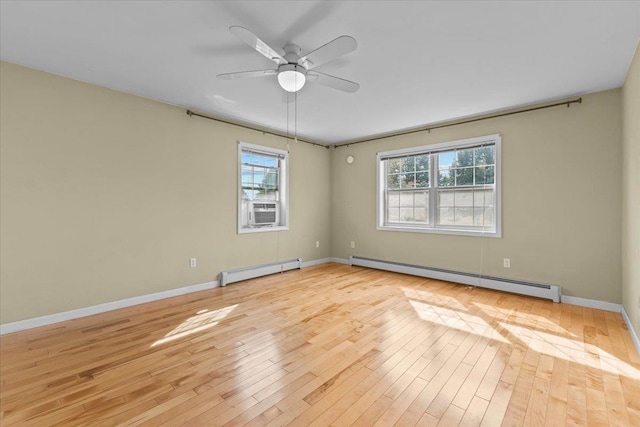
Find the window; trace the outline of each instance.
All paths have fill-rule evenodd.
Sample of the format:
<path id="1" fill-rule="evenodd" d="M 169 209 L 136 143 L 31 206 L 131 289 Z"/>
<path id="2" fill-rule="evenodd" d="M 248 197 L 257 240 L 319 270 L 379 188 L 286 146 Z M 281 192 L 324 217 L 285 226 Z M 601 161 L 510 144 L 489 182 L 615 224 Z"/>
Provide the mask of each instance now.
<path id="1" fill-rule="evenodd" d="M 288 229 L 288 194 L 287 190 L 288 176 L 287 171 L 288 155 L 286 151 L 240 142 L 239 147 L 239 168 L 238 225 L 238 233 L 271 231 Z"/>
<path id="2" fill-rule="evenodd" d="M 500 151 L 501 139 L 499 134 L 407 149 L 378 153 L 378 230 L 412 231 L 451 234 L 501 236 L 500 217 Z"/>

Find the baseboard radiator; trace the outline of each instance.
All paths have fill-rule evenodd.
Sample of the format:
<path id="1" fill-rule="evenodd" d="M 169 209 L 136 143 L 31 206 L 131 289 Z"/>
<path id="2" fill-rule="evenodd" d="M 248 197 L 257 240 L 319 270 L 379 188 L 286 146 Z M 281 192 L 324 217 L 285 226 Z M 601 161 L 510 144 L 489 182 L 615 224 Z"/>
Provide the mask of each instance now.
<path id="1" fill-rule="evenodd" d="M 559 285 L 549 285 L 495 277 L 484 276 L 447 270 L 413 265 L 354 256 L 350 256 L 350 263 L 351 265 L 395 272 L 447 281 L 502 291 L 548 299 L 556 302 L 560 302 L 561 289 Z"/>
<path id="2" fill-rule="evenodd" d="M 302 259 L 300 258 L 290 260 L 256 266 L 226 271 L 221 272 L 219 278 L 220 286 L 225 286 L 228 284 L 281 272 L 302 268 Z"/>

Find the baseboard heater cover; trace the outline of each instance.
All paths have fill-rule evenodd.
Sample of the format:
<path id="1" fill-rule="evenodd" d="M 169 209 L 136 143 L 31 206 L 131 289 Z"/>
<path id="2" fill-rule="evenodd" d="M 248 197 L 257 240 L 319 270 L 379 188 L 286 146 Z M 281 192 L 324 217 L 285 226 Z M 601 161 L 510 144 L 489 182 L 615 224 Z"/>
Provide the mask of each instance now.
<path id="1" fill-rule="evenodd" d="M 219 278 L 220 285 L 224 287 L 228 284 L 281 272 L 302 268 L 302 258 L 298 258 L 285 261 L 281 261 L 273 263 L 226 271 L 221 272 Z"/>
<path id="2" fill-rule="evenodd" d="M 541 284 L 516 280 L 486 276 L 435 268 L 414 265 L 354 256 L 350 256 L 350 264 L 352 265 L 407 274 L 470 285 L 496 290 L 548 299 L 560 303 L 561 288 L 557 285 Z"/>

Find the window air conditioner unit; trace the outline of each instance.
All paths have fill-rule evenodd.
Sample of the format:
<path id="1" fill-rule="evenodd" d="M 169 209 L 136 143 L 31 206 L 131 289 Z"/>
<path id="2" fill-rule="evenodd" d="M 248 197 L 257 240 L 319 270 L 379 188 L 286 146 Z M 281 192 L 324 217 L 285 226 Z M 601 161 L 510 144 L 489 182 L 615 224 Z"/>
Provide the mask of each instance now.
<path id="1" fill-rule="evenodd" d="M 274 202 L 256 201 L 252 201 L 249 203 L 248 216 L 248 221 L 250 226 L 269 226 L 279 224 L 279 204 Z"/>

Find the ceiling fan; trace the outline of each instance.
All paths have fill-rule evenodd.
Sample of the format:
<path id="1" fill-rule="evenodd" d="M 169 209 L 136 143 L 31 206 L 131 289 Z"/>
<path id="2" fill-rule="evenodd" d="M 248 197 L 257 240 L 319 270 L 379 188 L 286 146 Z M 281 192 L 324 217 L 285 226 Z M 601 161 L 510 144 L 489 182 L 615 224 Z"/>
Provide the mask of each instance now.
<path id="1" fill-rule="evenodd" d="M 356 40 L 352 37 L 344 35 L 333 40 L 302 57 L 300 56 L 301 48 L 294 44 L 288 44 L 283 48 L 284 56 L 278 53 L 246 28 L 239 26 L 230 26 L 229 31 L 241 40 L 277 65 L 277 69 L 260 70 L 218 74 L 218 78 L 226 80 L 277 75 L 280 86 L 287 92 L 297 92 L 304 86 L 306 81 L 322 84 L 346 92 L 356 92 L 360 87 L 358 83 L 316 71 L 315 67 L 339 57 L 355 50 L 357 46 Z"/>

